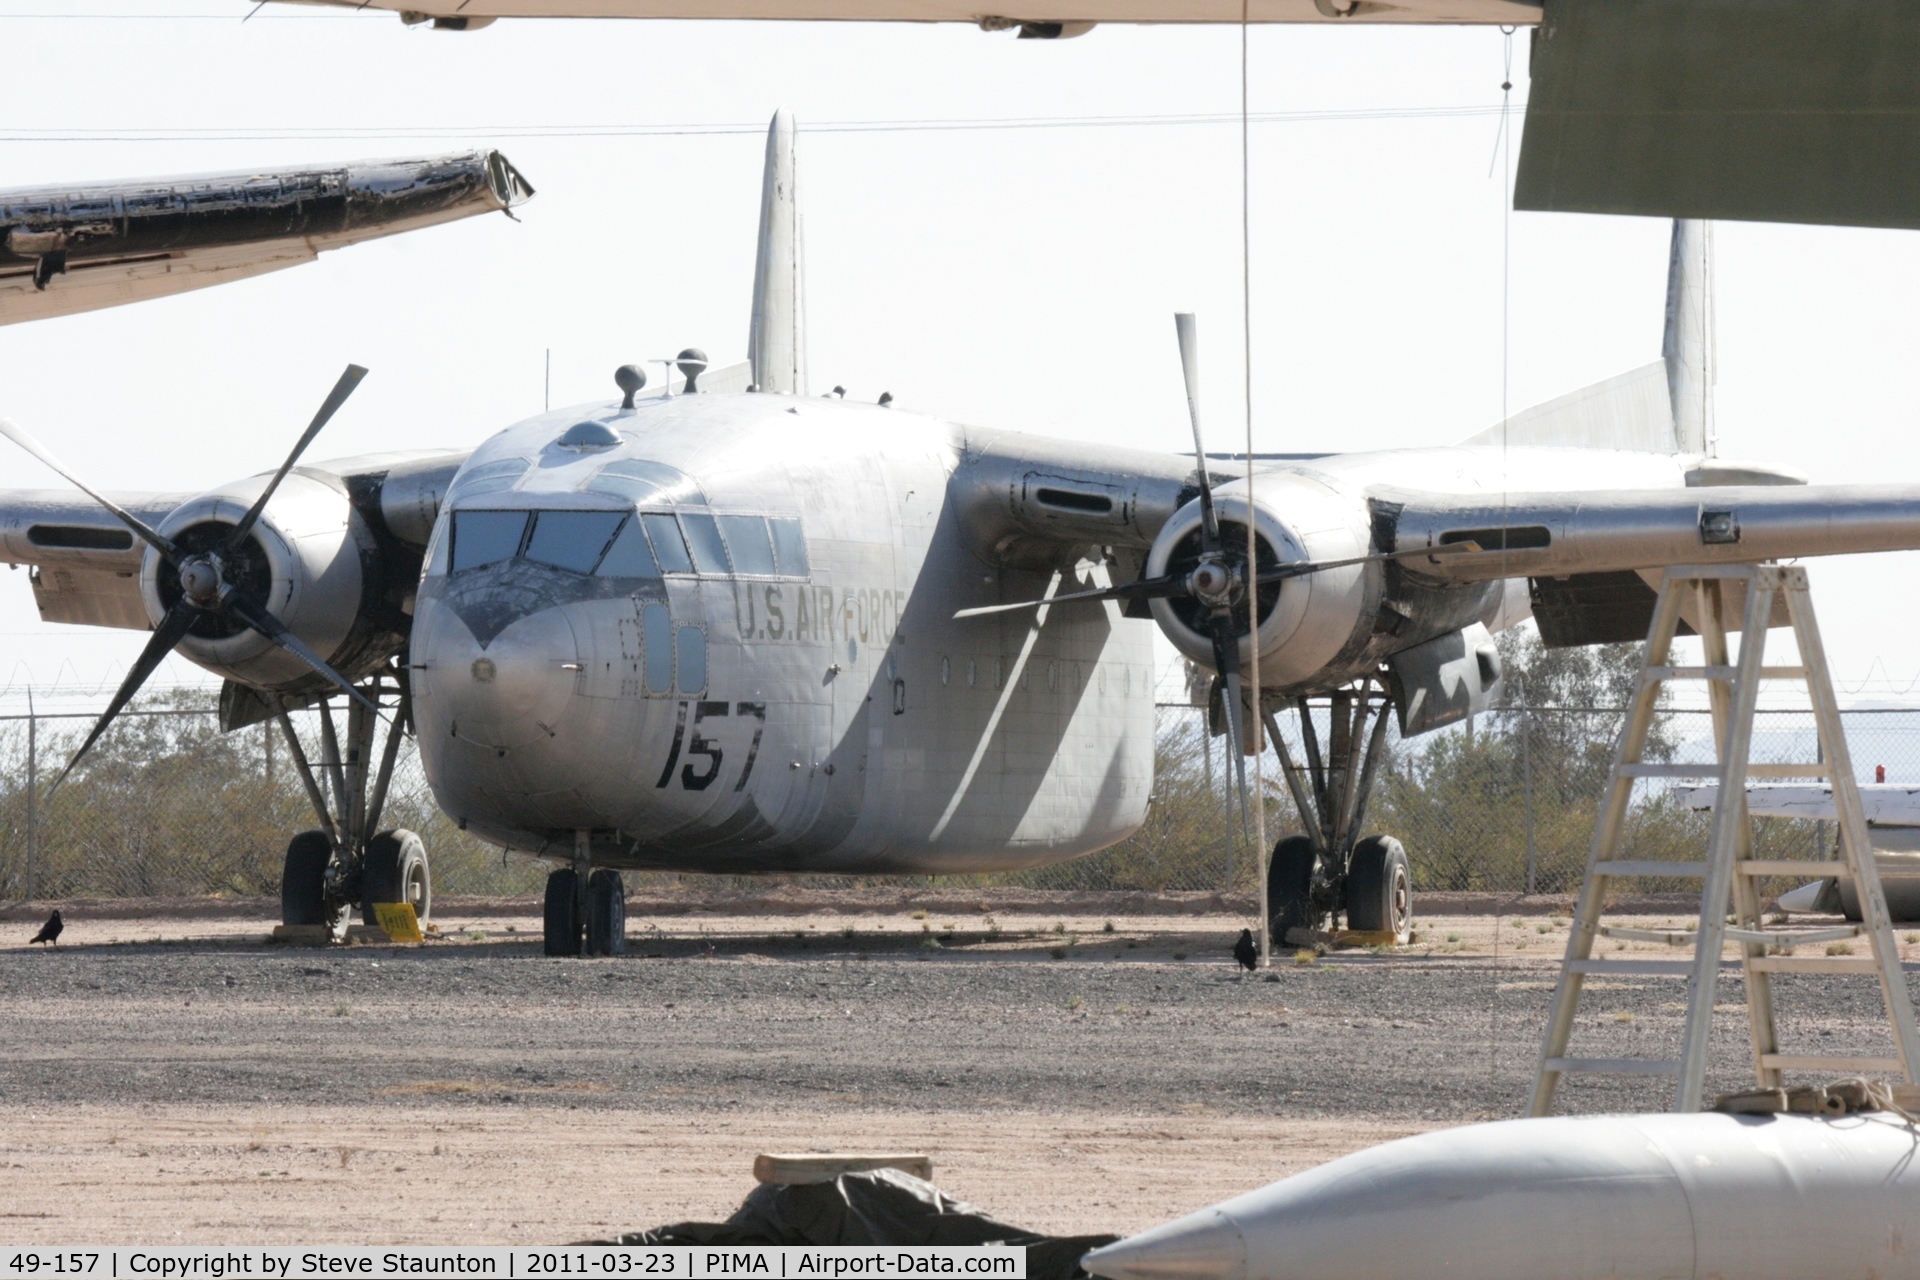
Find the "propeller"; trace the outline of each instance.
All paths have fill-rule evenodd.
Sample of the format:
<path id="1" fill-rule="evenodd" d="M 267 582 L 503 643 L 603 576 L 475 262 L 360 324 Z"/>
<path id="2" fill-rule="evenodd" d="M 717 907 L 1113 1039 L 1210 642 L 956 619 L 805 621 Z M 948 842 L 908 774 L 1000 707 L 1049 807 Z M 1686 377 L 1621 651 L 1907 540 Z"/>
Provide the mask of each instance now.
<path id="1" fill-rule="evenodd" d="M 1238 637 L 1233 614 L 1234 595 L 1241 575 L 1236 574 L 1223 553 L 1204 445 L 1199 404 L 1199 378 L 1196 319 L 1192 313 L 1176 313 L 1174 318 L 1194 444 L 1201 513 L 1201 545 L 1199 561 L 1182 585 L 1185 592 L 1207 607 L 1207 628 L 1212 644 L 1215 669 L 1223 682 L 1231 745 L 1228 752 L 1233 762 L 1243 835 L 1248 837 L 1249 811 L 1245 761 Z"/>
<path id="2" fill-rule="evenodd" d="M 223 617 L 253 630 L 288 652 L 377 715 L 377 706 L 287 628 L 281 620 L 227 576 L 233 558 L 239 552 L 277 488 L 314 439 L 368 373 L 365 367 L 349 365 L 299 440 L 250 509 L 219 544 L 206 550 L 184 548 L 81 481 L 20 425 L 0 417 L 0 432 L 101 505 L 153 548 L 178 576 L 181 594 L 156 627 L 106 709 L 47 792 L 52 794 L 135 696 L 162 661 L 203 617 Z"/>

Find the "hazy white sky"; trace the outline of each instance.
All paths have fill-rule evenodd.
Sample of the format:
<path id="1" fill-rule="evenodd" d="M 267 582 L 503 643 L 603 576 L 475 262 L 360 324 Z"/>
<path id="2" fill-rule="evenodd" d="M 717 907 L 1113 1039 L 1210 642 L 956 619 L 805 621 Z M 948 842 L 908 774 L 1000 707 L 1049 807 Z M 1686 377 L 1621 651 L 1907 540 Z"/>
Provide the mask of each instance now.
<path id="1" fill-rule="evenodd" d="M 743 358 L 764 121 L 782 104 L 799 116 L 813 381 L 963 420 L 1174 451 L 1187 441 L 1170 312 L 1199 312 L 1211 446 L 1241 441 L 1239 128 L 1221 123 L 864 131 L 813 129 L 830 123 L 1215 114 L 1239 109 L 1237 30 L 1105 27 L 1072 42 L 1024 42 L 963 27 L 510 21 L 464 35 L 405 28 L 391 15 L 311 12 L 197 0 L 72 0 L 68 17 L 46 0 L 0 0 L 0 38 L 14 53 L 0 98 L 0 186 L 106 179 L 500 146 L 540 190 L 517 224 L 499 215 L 329 255 L 316 265 L 171 300 L 0 330 L 0 405 L 105 487 L 193 490 L 274 465 L 348 360 L 374 371 L 313 455 L 471 443 L 542 406 L 544 353 L 551 348 L 554 404 L 612 396 L 612 368 L 696 344 L 721 363 Z M 1658 357 L 1667 226 L 1656 220 L 1512 214 L 1507 372 L 1503 380 L 1503 214 L 1495 115 L 1418 111 L 1498 106 L 1504 39 L 1496 29 L 1258 28 L 1250 38 L 1254 112 L 1417 112 L 1256 124 L 1252 136 L 1253 431 L 1260 450 L 1387 447 L 1458 440 L 1515 409 Z M 1726 224 L 1717 229 L 1721 452 L 1801 468 L 1818 480 L 1920 480 L 1915 431 L 1920 241 L 1910 233 Z M 1863 699 L 1920 689 L 1916 556 L 1821 563 L 1814 580 L 1841 682 Z M 0 575 L 0 685 L 114 682 L 143 637 L 39 624 L 24 575 Z M 0 453 L 0 485 L 57 483 L 22 454 Z M 1524 31 L 1515 39 L 1516 102 L 1526 95 Z M 751 131 L 659 133 L 659 127 L 728 125 Z M 181 661 L 159 678 L 202 678 Z"/>

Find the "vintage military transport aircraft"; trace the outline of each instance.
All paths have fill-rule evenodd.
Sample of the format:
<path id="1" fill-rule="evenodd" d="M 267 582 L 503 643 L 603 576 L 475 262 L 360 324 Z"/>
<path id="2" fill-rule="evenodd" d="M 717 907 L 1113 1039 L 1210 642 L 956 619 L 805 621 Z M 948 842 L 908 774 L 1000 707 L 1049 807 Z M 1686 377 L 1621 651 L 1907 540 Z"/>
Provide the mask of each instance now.
<path id="1" fill-rule="evenodd" d="M 737 873 L 975 873 L 1055 863 L 1108 847 L 1140 826 L 1153 794 L 1155 631 L 1214 672 L 1215 729 L 1250 743 L 1255 711 L 1279 745 L 1278 716 L 1299 715 L 1306 759 L 1283 770 L 1306 824 L 1271 853 L 1269 921 L 1276 934 L 1344 912 L 1352 926 L 1406 931 L 1412 903 L 1405 851 L 1365 819 L 1390 713 L 1409 736 L 1462 720 L 1497 696 L 1500 673 L 1491 633 L 1533 614 L 1551 645 L 1642 637 L 1662 565 L 1920 548 L 1920 486 L 1806 486 L 1787 473 L 1718 460 L 1708 438 L 1701 228 L 1676 224 L 1664 360 L 1531 410 L 1457 446 L 1258 459 L 1250 485 L 1238 463 L 974 428 L 908 409 L 808 394 L 792 120 L 781 112 L 769 132 L 747 363 L 715 371 L 692 349 L 650 394 L 638 365 L 616 372 L 623 398 L 539 414 L 466 449 L 303 463 L 305 449 L 363 372 L 351 367 L 277 473 L 226 482 L 198 495 L 0 491 L 0 558 L 30 565 L 45 617 L 153 630 L 95 737 L 171 650 L 223 675 L 223 725 L 279 720 L 321 823 L 290 843 L 282 897 L 287 922 L 340 926 L 353 905 L 427 898 L 427 854 L 415 836 L 379 827 L 400 736 L 412 727 L 437 801 L 465 830 L 550 861 L 545 943 L 553 954 L 620 949 L 624 868 Z M 324 756 L 305 755 L 286 711 L 318 704 Z M 1256 706 L 1241 675 L 1258 648 L 1263 680 Z M 1192 324 L 1176 328 L 1197 401 Z M 18 425 L 3 432 L 73 479 Z"/>

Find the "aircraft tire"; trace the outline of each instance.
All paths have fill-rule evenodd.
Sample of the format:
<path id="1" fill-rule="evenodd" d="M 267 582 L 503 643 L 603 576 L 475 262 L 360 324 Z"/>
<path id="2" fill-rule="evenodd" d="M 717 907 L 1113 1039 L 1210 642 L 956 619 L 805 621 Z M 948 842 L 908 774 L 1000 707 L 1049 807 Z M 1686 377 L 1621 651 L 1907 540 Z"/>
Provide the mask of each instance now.
<path id="1" fill-rule="evenodd" d="M 544 906 L 544 954 L 548 956 L 577 956 L 582 954 L 583 921 L 579 918 L 576 893 L 576 873 L 570 867 L 550 871 L 546 887 Z"/>
<path id="2" fill-rule="evenodd" d="M 1287 836 L 1277 843 L 1271 856 L 1267 884 L 1267 914 L 1273 945 L 1284 945 L 1288 929 L 1314 927 L 1317 915 L 1311 901 L 1311 885 L 1316 857 L 1312 841 L 1304 835 Z"/>
<path id="3" fill-rule="evenodd" d="M 1356 931 L 1391 932 L 1402 945 L 1411 937 L 1412 895 L 1410 864 L 1400 841 L 1386 834 L 1365 837 L 1355 845 L 1350 859 L 1347 881 L 1347 916 L 1349 928 Z"/>
<path id="4" fill-rule="evenodd" d="M 374 903 L 411 903 L 422 925 L 429 919 L 432 900 L 431 872 L 423 840 L 412 831 L 395 829 L 377 834 L 368 844 L 362 865 L 362 923 L 376 926 Z"/>
<path id="5" fill-rule="evenodd" d="M 298 833 L 290 842 L 285 855 L 281 888 L 281 920 L 284 925 L 293 926 L 331 925 L 325 900 L 325 874 L 332 857 L 332 846 L 327 834 L 317 829 Z"/>
<path id="6" fill-rule="evenodd" d="M 592 871 L 588 883 L 586 932 L 586 954 L 607 956 L 625 954 L 625 893 L 623 880 L 619 872 L 608 869 Z"/>

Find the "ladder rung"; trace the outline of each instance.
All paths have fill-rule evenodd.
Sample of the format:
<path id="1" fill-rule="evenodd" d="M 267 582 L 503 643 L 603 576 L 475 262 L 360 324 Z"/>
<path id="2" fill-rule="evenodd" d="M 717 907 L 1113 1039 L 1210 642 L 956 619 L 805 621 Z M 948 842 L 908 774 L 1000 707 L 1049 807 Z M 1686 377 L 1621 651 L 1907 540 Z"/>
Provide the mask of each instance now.
<path id="1" fill-rule="evenodd" d="M 1731 680 L 1737 677 L 1739 668 L 1732 666 L 1674 666 L 1650 666 L 1643 669 L 1643 680 L 1648 682 L 1674 680 Z M 1761 679 L 1805 679 L 1807 670 L 1801 666 L 1771 666 L 1760 669 Z"/>
<path id="2" fill-rule="evenodd" d="M 1628 877 L 1705 877 L 1709 865 L 1704 861 L 1669 861 L 1614 859 L 1594 863 L 1591 874 L 1613 878 Z"/>
<path id="3" fill-rule="evenodd" d="M 1686 976 L 1692 973 L 1693 965 L 1691 961 L 1658 960 L 1636 960 L 1601 958 L 1568 960 L 1564 965 L 1567 971 L 1584 974 L 1613 975 L 1653 975 Z"/>
<path id="4" fill-rule="evenodd" d="M 1865 932 L 1861 925 L 1794 932 L 1787 931 L 1755 930 L 1728 927 L 1722 930 L 1723 943 L 1752 943 L 1765 946 L 1804 946 L 1859 937 Z M 1604 925 L 1598 927 L 1597 932 L 1606 937 L 1629 941 L 1664 943 L 1671 946 L 1695 946 L 1698 941 L 1698 931 L 1663 931 Z"/>
<path id="5" fill-rule="evenodd" d="M 1703 580 L 1754 580 L 1763 566 L 1748 564 L 1725 564 L 1721 565 L 1699 564 L 1697 565 L 1669 566 L 1664 572 L 1664 582 L 1681 582 Z"/>
<path id="6" fill-rule="evenodd" d="M 1831 957 L 1765 956 L 1754 958 L 1747 962 L 1749 968 L 1756 972 L 1877 976 L 1879 972 L 1878 961 L 1872 957 Z"/>
<path id="7" fill-rule="evenodd" d="M 1852 873 L 1847 863 L 1836 861 L 1817 861 L 1801 859 L 1756 860 L 1741 860 L 1737 865 L 1740 874 L 1751 876 L 1773 876 L 1809 879 L 1852 879 Z M 1910 858 L 1895 859 L 1880 857 L 1875 860 L 1876 869 L 1881 880 L 1920 878 L 1920 862 Z"/>
<path id="8" fill-rule="evenodd" d="M 1604 936 L 1623 940 L 1664 943 L 1674 946 L 1692 945 L 1698 935 L 1692 931 L 1662 931 L 1616 926 L 1600 926 L 1597 931 Z"/>
<path id="9" fill-rule="evenodd" d="M 1721 778 L 1723 768 L 1717 761 L 1700 764 L 1684 764 L 1629 762 L 1615 766 L 1615 775 L 1620 776 L 1642 778 Z"/>
<path id="10" fill-rule="evenodd" d="M 1723 935 L 1727 941 L 1767 945 L 1802 946 L 1849 939 L 1861 936 L 1865 929 L 1858 925 L 1797 932 L 1727 928 Z"/>
<path id="11" fill-rule="evenodd" d="M 1781 1070 L 1855 1072 L 1904 1072 L 1904 1066 L 1898 1058 L 1880 1058 L 1833 1056 L 1778 1054 L 1763 1054 L 1761 1060 L 1763 1068 Z"/>
<path id="12" fill-rule="evenodd" d="M 1543 1064 L 1544 1070 L 1565 1073 L 1648 1075 L 1678 1075 L 1681 1067 L 1678 1061 L 1636 1058 L 1547 1058 Z"/>
<path id="13" fill-rule="evenodd" d="M 1737 869 L 1740 874 L 1757 877 L 1775 876 L 1810 879 L 1851 878 L 1851 873 L 1846 864 L 1838 862 L 1826 862 L 1798 859 L 1752 859 L 1738 861 Z"/>
<path id="14" fill-rule="evenodd" d="M 1718 762 L 1685 764 L 1630 762 L 1617 765 L 1614 770 L 1617 776 L 1641 778 L 1670 778 L 1677 779 L 1710 778 L 1718 779 L 1722 776 L 1723 765 Z M 1748 763 L 1746 770 L 1748 777 L 1779 778 L 1825 778 L 1831 776 L 1829 765 L 1814 763 L 1769 763 Z"/>

